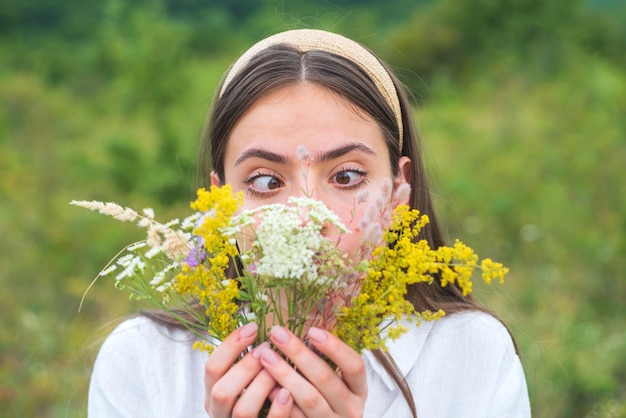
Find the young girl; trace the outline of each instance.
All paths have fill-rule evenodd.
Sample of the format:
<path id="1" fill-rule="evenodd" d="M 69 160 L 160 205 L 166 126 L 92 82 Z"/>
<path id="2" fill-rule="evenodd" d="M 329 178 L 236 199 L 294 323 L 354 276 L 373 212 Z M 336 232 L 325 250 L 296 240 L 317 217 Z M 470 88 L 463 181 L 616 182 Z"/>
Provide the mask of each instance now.
<path id="1" fill-rule="evenodd" d="M 454 286 L 414 284 L 406 295 L 417 311 L 443 309 L 447 315 L 439 321 L 412 325 L 407 333 L 389 344 L 389 352 L 366 352 L 361 356 L 327 331 L 312 326 L 307 332 L 311 345 L 338 365 L 342 373 L 335 373 L 319 355 L 282 327 L 273 327 L 269 333 L 273 346 L 262 344 L 240 358 L 259 332 L 254 322 L 239 328 L 223 341 L 207 359 L 206 354 L 191 349 L 194 338 L 156 314 L 130 319 L 119 326 L 104 342 L 94 367 L 89 394 L 90 417 L 239 417 L 257 416 L 267 398 L 271 400 L 269 417 L 529 417 L 530 409 L 524 374 L 515 345 L 505 325 Z M 311 190 L 314 198 L 322 201 L 348 224 L 359 216 L 365 205 L 354 205 L 358 195 L 376 196 L 385 180 L 392 179 L 395 189 L 406 182 L 412 189 L 406 203 L 429 216 L 430 222 L 421 233 L 433 249 L 445 244 L 433 209 L 408 100 L 395 76 L 366 48 L 342 36 L 318 30 L 293 30 L 272 36 L 251 47 L 228 71 L 218 91 L 199 157 L 200 186 L 229 184 L 245 193 L 245 209 L 283 201 Z M 361 235 L 356 230 L 339 243 L 347 252 L 358 247 Z M 309 155 L 307 176 L 303 176 L 299 155 L 304 146 Z M 276 353 L 280 351 L 293 365 Z"/>

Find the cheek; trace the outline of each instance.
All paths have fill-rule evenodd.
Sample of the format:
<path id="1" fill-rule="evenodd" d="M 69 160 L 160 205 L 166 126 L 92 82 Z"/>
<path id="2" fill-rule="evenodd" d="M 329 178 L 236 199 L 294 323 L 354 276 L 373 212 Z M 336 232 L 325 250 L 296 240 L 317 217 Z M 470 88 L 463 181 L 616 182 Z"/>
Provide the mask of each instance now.
<path id="1" fill-rule="evenodd" d="M 351 255 L 357 254 L 358 249 L 361 245 L 361 233 L 354 231 L 350 234 L 345 234 L 340 238 L 338 246 L 341 250 Z"/>
<path id="2" fill-rule="evenodd" d="M 356 210 L 347 210 L 343 208 L 340 210 L 330 207 L 330 209 L 335 211 L 339 216 L 344 224 L 352 232 L 339 235 L 339 231 L 329 232 L 328 237 L 338 242 L 338 247 L 343 251 L 350 255 L 355 255 L 361 245 L 362 236 L 362 232 L 358 226 L 359 224 L 359 220 L 363 217 L 364 208 L 357 207 Z"/>
<path id="3" fill-rule="evenodd" d="M 380 243 L 382 238 L 380 235 L 381 231 L 389 228 L 393 211 L 392 203 L 377 205 L 374 199 L 357 205 L 351 210 L 335 211 L 340 217 L 351 233 L 340 235 L 337 232 L 334 237 L 329 234 L 329 238 L 338 239 L 338 247 L 350 255 L 357 256 L 362 255 L 362 250 L 371 249 L 371 244 L 374 242 Z M 368 242 L 367 249 L 363 246 L 363 239 L 366 232 L 368 235 Z M 367 226 L 378 227 L 372 230 Z M 377 231 L 372 236 L 372 231 Z"/>

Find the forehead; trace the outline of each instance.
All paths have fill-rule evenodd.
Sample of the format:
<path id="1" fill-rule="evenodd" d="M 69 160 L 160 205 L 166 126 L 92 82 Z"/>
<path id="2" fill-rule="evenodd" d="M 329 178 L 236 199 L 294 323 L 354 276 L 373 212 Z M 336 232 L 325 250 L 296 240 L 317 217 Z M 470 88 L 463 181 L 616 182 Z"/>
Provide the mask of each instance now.
<path id="1" fill-rule="evenodd" d="M 307 82 L 302 82 L 281 87 L 262 96 L 245 111 L 235 124 L 231 133 L 229 143 L 237 142 L 243 145 L 252 141 L 271 140 L 275 146 L 284 145 L 287 139 L 307 141 L 320 140 L 339 140 L 349 137 L 353 140 L 383 140 L 382 130 L 379 125 L 372 117 L 349 100 L 318 84 Z"/>
<path id="2" fill-rule="evenodd" d="M 232 167 L 242 154 L 251 149 L 265 149 L 285 155 L 297 155 L 298 146 L 303 146 L 311 152 L 319 151 L 323 152 L 350 144 L 362 144 L 371 149 L 375 150 L 376 154 L 386 160 L 388 155 L 387 146 L 381 128 L 375 120 L 349 101 L 327 89 L 311 83 L 300 83 L 281 88 L 265 95 L 255 102 L 242 116 L 233 127 L 226 149 L 225 168 Z"/>

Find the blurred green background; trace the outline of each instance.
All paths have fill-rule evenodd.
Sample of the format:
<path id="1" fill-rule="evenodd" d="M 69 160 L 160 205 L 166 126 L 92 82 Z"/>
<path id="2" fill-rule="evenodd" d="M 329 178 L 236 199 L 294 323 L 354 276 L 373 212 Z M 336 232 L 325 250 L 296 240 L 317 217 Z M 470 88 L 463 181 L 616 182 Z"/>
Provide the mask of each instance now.
<path id="1" fill-rule="evenodd" d="M 71 199 L 113 200 L 136 208 L 153 207 L 162 220 L 185 214 L 194 192 L 197 142 L 215 85 L 229 64 L 249 45 L 266 35 L 288 28 L 312 27 L 337 31 L 364 43 L 388 61 L 412 91 L 438 205 L 449 237 L 459 237 L 482 254 L 504 261 L 512 269 L 506 285 L 478 286 L 477 295 L 511 325 L 521 347 L 535 417 L 626 417 L 626 237 L 626 3 L 618 0 L 452 0 L 320 1 L 298 0 L 101 0 L 0 1 L 0 287 L 0 417 L 85 417 L 88 378 L 99 344 L 117 322 L 144 306 L 130 301 L 105 280 L 97 282 L 78 313 L 81 297 L 98 271 L 119 248 L 141 236 L 138 229 L 68 205 Z"/>

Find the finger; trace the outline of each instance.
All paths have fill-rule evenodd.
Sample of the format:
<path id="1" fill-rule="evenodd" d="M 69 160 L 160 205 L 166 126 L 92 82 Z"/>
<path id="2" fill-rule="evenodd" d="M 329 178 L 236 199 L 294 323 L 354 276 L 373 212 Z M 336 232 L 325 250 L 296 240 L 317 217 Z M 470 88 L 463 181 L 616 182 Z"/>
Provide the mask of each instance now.
<path id="1" fill-rule="evenodd" d="M 261 370 L 244 390 L 239 397 L 232 409 L 232 416 L 242 416 L 247 417 L 258 416 L 260 411 L 263 407 L 270 394 L 277 386 L 275 379 L 265 370 Z"/>
<path id="2" fill-rule="evenodd" d="M 296 417 L 292 414 L 292 410 L 294 407 L 294 402 L 293 398 L 288 390 L 284 388 L 277 388 L 274 395 L 268 415 L 268 418 L 281 418 Z"/>
<path id="3" fill-rule="evenodd" d="M 341 371 L 342 378 L 350 390 L 357 395 L 363 397 L 367 397 L 367 389 L 366 368 L 362 357 L 350 347 L 338 338 L 327 331 L 316 327 L 311 327 L 308 332 L 309 340 L 315 348 L 332 360 Z"/>
<path id="4" fill-rule="evenodd" d="M 280 386 L 286 388 L 294 399 L 294 403 L 300 407 L 306 416 L 330 416 L 332 411 L 329 405 L 317 389 L 304 377 L 274 351 L 270 346 L 261 350 L 261 363 L 266 370 L 270 373 Z"/>
<path id="5" fill-rule="evenodd" d="M 212 386 L 216 381 L 220 379 L 238 358 L 245 349 L 254 342 L 257 334 L 258 327 L 256 323 L 249 323 L 239 328 L 230 334 L 220 345 L 216 347 L 212 354 L 210 355 L 205 368 L 205 385 L 207 388 Z"/>
<path id="6" fill-rule="evenodd" d="M 240 354 L 255 340 L 257 328 L 255 324 L 248 324 L 232 333 L 216 348 L 207 361 L 205 367 L 205 409 L 214 418 L 230 416 L 230 412 L 234 403 L 241 392 L 262 368 L 258 355 L 254 357 L 254 352 L 248 354 L 234 365 Z"/>
<path id="7" fill-rule="evenodd" d="M 259 350 L 263 348 L 259 346 L 234 365 L 219 379 L 211 386 L 206 388 L 206 397 L 207 411 L 212 417 L 219 416 L 230 416 L 233 408 L 235 404 L 253 380 L 262 370 L 262 366 L 259 360 Z M 262 395 L 264 400 L 275 384 L 277 383 L 272 379 L 267 388 L 264 395 Z M 252 401 L 255 396 L 247 396 Z M 269 347 L 269 344 L 264 344 Z"/>
<path id="8" fill-rule="evenodd" d="M 306 416 L 298 406 L 293 401 L 292 403 L 291 412 L 290 410 L 289 418 L 306 418 Z M 289 390 L 279 387 L 281 386 L 276 386 L 272 391 L 269 396 L 270 401 L 273 403 L 279 402 L 276 399 L 279 394 L 283 389 L 287 391 Z"/>
<path id="9" fill-rule="evenodd" d="M 274 343 L 293 363 L 298 370 L 289 364 L 272 349 L 268 348 L 261 351 L 261 362 L 264 368 L 269 371 L 279 384 L 290 391 L 294 399 L 295 404 L 301 409 L 306 416 L 329 416 L 334 412 L 344 409 L 341 405 L 353 396 L 341 379 L 328 365 L 325 361 L 312 351 L 299 339 L 282 327 L 274 327 L 270 332 L 270 337 Z M 331 407 L 332 402 L 337 408 Z"/>
<path id="10" fill-rule="evenodd" d="M 298 338 L 282 327 L 274 327 L 270 332 L 270 337 L 275 346 L 292 361 L 300 373 L 296 372 L 284 361 L 275 360 L 281 358 L 272 350 L 266 349 L 261 351 L 261 361 L 264 368 L 268 369 L 280 385 L 289 389 L 296 403 L 307 416 L 327 414 L 333 411 L 343 416 L 351 416 L 361 414 L 367 394 L 365 367 L 362 359 L 356 352 L 340 340 L 329 334 L 317 335 L 313 333 L 314 337 L 318 338 L 318 345 L 327 351 L 336 349 L 339 353 L 331 353 L 333 361 L 337 360 L 348 367 L 347 381 L 343 380 L 329 364 L 315 352 L 310 349 Z M 357 365 L 347 364 L 354 361 Z"/>

